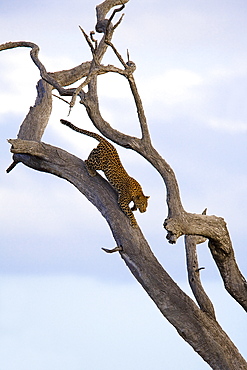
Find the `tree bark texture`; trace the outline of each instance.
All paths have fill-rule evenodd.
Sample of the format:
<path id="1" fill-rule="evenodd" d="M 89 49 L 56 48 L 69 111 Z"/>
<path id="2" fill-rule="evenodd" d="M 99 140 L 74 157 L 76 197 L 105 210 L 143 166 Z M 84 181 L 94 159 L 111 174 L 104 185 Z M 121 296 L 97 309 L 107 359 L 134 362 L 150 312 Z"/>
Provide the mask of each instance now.
<path id="1" fill-rule="evenodd" d="M 38 57 L 39 48 L 36 44 L 28 42 L 10 42 L 0 46 L 0 51 L 18 47 L 31 47 L 31 58 L 40 70 L 41 78 L 37 85 L 37 96 L 35 104 L 29 111 L 21 126 L 16 139 L 10 139 L 13 162 L 7 170 L 8 173 L 20 162 L 33 169 L 50 173 L 68 181 L 78 189 L 101 213 L 108 223 L 117 245 L 116 249 L 134 276 L 145 290 L 168 321 L 174 326 L 181 337 L 190 344 L 199 355 L 215 370 L 247 369 L 247 364 L 235 346 L 216 321 L 213 305 L 202 288 L 196 256 L 196 244 L 207 239 L 212 256 L 219 270 L 227 290 L 242 307 L 247 311 L 247 284 L 237 265 L 229 234 L 224 219 L 220 217 L 189 213 L 184 210 L 180 196 L 178 184 L 173 170 L 152 145 L 147 122 L 134 77 L 135 64 L 129 60 L 125 62 L 111 41 L 114 31 L 121 22 L 122 16 L 114 26 L 113 21 L 129 0 L 107 0 L 96 7 L 97 22 L 96 31 L 102 33 L 100 42 L 95 41 L 93 33 L 89 36 L 82 30 L 92 54 L 92 60 L 83 63 L 69 70 L 48 73 Z M 135 229 L 130 226 L 128 219 L 120 209 L 117 200 L 117 194 L 108 182 L 98 174 L 94 177 L 90 177 L 86 169 L 84 161 L 61 149 L 42 142 L 42 137 L 49 120 L 52 109 L 52 92 L 55 88 L 61 96 L 71 96 L 70 106 L 71 110 L 78 99 L 85 108 L 92 122 L 102 135 L 123 147 L 132 149 L 144 157 L 162 176 L 167 192 L 168 215 L 163 225 L 167 231 L 167 238 L 170 243 L 175 243 L 180 236 L 186 235 L 185 240 L 189 281 L 198 305 L 181 290 L 156 259 L 140 228 Z M 116 130 L 102 117 L 99 106 L 97 88 L 97 75 L 111 72 L 120 74 L 127 79 L 135 102 L 142 135 L 140 138 L 130 136 Z M 104 66 L 100 62 L 108 48 L 112 48 L 122 65 L 122 69 L 111 65 Z M 67 88 L 65 87 L 81 80 L 77 88 Z M 108 20 L 105 16 L 117 5 Z M 88 87 L 87 93 L 82 89 Z"/>

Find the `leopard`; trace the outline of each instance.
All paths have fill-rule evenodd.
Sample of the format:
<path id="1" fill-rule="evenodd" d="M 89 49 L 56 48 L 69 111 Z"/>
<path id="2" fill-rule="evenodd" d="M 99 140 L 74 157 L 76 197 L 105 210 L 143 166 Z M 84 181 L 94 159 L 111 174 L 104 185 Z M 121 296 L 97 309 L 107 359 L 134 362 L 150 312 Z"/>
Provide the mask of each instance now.
<path id="1" fill-rule="evenodd" d="M 66 120 L 61 119 L 60 122 L 75 131 L 86 135 L 96 139 L 99 143 L 96 148 L 93 149 L 85 162 L 88 174 L 93 177 L 97 175 L 97 170 L 102 170 L 104 173 L 107 179 L 112 186 L 118 193 L 118 204 L 123 213 L 128 217 L 131 226 L 134 228 L 138 227 L 135 217 L 132 211 L 138 210 L 142 213 L 146 211 L 148 204 L 148 200 L 150 197 L 143 194 L 142 188 L 138 181 L 131 177 L 129 175 L 122 165 L 120 158 L 116 149 L 110 142 L 100 135 L 96 133 L 78 127 Z M 130 209 L 129 205 L 132 201 L 134 204 Z"/>

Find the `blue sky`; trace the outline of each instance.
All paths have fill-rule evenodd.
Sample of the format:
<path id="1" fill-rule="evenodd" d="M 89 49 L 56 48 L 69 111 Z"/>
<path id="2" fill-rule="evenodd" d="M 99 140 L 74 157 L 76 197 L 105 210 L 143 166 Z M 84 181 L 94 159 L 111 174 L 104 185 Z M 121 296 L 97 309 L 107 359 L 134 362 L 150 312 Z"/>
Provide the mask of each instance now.
<path id="1" fill-rule="evenodd" d="M 153 304 L 134 280 L 118 255 L 110 256 L 103 253 L 100 247 L 113 248 L 114 242 L 106 223 L 96 209 L 68 183 L 51 175 L 35 172 L 20 164 L 8 175 L 4 172 L 11 162 L 7 138 L 15 138 L 20 124 L 35 100 L 35 86 L 39 78 L 38 70 L 31 62 L 28 49 L 3 51 L 0 55 L 0 148 L 1 154 L 0 171 L 1 231 L 0 273 L 2 301 L 0 311 L 4 333 L 0 339 L 4 349 L 4 370 L 20 370 L 20 363 L 25 364 L 25 370 L 39 369 L 37 359 L 48 358 L 43 368 L 52 369 L 56 366 L 63 370 L 67 369 L 66 360 L 78 359 L 71 369 L 82 369 L 84 359 L 89 370 L 103 369 L 103 362 L 108 370 L 116 369 L 116 361 L 123 360 L 123 368 L 134 369 L 144 357 L 142 370 L 150 370 L 150 359 L 155 360 L 157 370 L 164 367 L 164 358 L 169 359 L 168 370 L 182 367 L 173 348 L 180 348 L 182 355 L 191 363 L 183 365 L 185 370 L 209 368 L 163 319 Z M 247 6 L 245 1 L 191 1 L 131 0 L 126 7 L 124 20 L 114 36 L 114 42 L 123 56 L 129 48 L 131 59 L 138 65 L 135 74 L 148 120 L 154 145 L 174 169 L 178 179 L 183 203 L 187 211 L 201 213 L 206 206 L 209 213 L 224 217 L 228 225 L 240 269 L 247 276 L 245 243 L 246 231 L 245 215 L 247 206 L 246 195 L 247 182 L 246 167 L 247 112 L 245 100 L 247 84 L 247 60 L 246 20 Z M 40 58 L 49 71 L 71 68 L 82 61 L 90 59 L 90 53 L 77 25 L 80 25 L 88 32 L 94 28 L 96 1 L 66 1 L 12 1 L 0 3 L 1 43 L 19 40 L 33 41 L 40 46 Z M 148 212 L 136 216 L 154 252 L 167 271 L 184 288 L 187 283 L 183 239 L 175 245 L 167 244 L 162 223 L 166 216 L 165 189 L 159 175 L 137 154 L 118 147 L 122 161 L 128 172 L 142 184 L 145 193 L 151 196 Z M 202 280 L 216 302 L 216 310 L 219 321 L 242 351 L 243 336 L 240 332 L 247 329 L 243 310 L 224 293 L 219 274 L 212 261 L 206 243 L 198 247 L 200 265 L 207 267 L 202 272 Z M 101 76 L 99 83 L 102 114 L 116 128 L 130 134 L 139 135 L 139 128 L 134 105 L 126 82 L 118 76 Z M 59 146 L 84 159 L 96 144 L 94 140 L 69 131 L 59 124 L 59 119 L 67 117 L 67 105 L 55 99 L 53 113 L 43 139 L 48 143 Z M 93 128 L 81 106 L 76 106 L 69 117 L 72 122 L 88 129 Z M 131 366 L 121 351 L 115 350 L 103 359 L 106 343 L 116 349 L 117 342 L 126 344 L 132 359 Z M 91 363 L 90 356 L 83 357 L 81 348 L 87 343 L 87 354 L 96 339 L 101 338 L 102 348 Z M 56 357 L 54 353 L 67 345 L 66 334 L 74 338 L 74 346 Z M 42 340 L 44 328 L 52 328 L 50 334 L 52 353 Z M 103 63 L 118 63 L 109 51 Z M 11 359 L 18 349 L 20 362 L 15 364 Z M 108 334 L 102 308 L 107 314 L 107 323 L 111 329 Z M 60 338 L 59 331 L 65 321 L 66 328 Z M 32 345 L 33 341 L 41 346 L 38 352 Z M 31 363 L 28 350 L 36 355 Z M 75 315 L 75 322 L 70 321 L 70 311 Z M 228 322 L 236 314 L 234 325 Z M 96 298 L 100 291 L 102 295 L 99 302 Z M 125 309 L 120 319 L 117 314 Z M 63 290 L 65 284 L 71 288 Z M 49 303 L 52 295 L 53 306 Z"/>

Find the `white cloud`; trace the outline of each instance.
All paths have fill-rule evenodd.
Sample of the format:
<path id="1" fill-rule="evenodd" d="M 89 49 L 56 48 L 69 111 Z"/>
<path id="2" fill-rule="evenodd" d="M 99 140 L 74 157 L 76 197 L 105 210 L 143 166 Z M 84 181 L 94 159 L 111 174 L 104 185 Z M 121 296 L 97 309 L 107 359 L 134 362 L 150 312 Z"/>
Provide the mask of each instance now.
<path id="1" fill-rule="evenodd" d="M 96 211 L 83 196 L 69 184 L 53 176 L 48 179 L 46 174 L 22 170 L 20 164 L 15 170 L 15 176 L 11 181 L 10 177 L 3 177 L 0 189 L 0 198 L 1 208 L 5 211 L 0 213 L 0 223 L 5 225 L 5 231 L 12 229 L 13 219 L 15 223 L 15 233 L 22 235 L 27 235 L 30 230 L 39 235 L 53 235 L 62 231 L 60 230 L 66 230 L 66 225 L 68 221 L 68 217 L 73 217 L 74 226 L 77 219 L 79 224 L 83 219 L 92 218 Z M 87 213 L 80 211 L 87 207 Z"/>
<path id="2" fill-rule="evenodd" d="M 98 84 L 99 96 L 101 95 L 109 98 L 116 99 L 129 99 L 130 95 L 131 94 L 129 85 L 126 78 L 123 76 L 121 76 L 116 73 L 110 73 L 106 75 L 104 75 L 99 77 Z"/>
<path id="3" fill-rule="evenodd" d="M 3 114 L 13 112 L 16 114 L 21 113 L 27 113 L 28 108 L 35 102 L 36 94 L 35 86 L 39 78 L 39 73 L 30 58 L 28 47 L 26 50 L 10 50 L 1 52 L 0 65 L 0 78 L 1 82 L 0 99 L 1 103 L 0 108 L 0 113 Z"/>
<path id="4" fill-rule="evenodd" d="M 142 93 L 143 98 L 146 104 L 151 104 L 155 102 L 162 102 L 167 105 L 175 105 L 195 98 L 195 89 L 203 83 L 203 78 L 198 74 L 194 72 L 189 70 L 175 69 L 171 69 L 160 75 L 156 75 L 152 77 L 140 82 Z"/>
<path id="5" fill-rule="evenodd" d="M 240 133 L 246 133 L 247 131 L 247 120 L 246 118 L 246 122 L 242 121 L 234 120 L 223 119 L 217 118 L 212 118 L 208 120 L 209 125 L 213 128 L 218 130 L 231 132 L 235 133 L 239 132 Z"/>
<path id="6" fill-rule="evenodd" d="M 0 97 L 1 104 L 0 107 L 0 114 L 4 114 L 14 112 L 23 114 L 27 114 L 29 107 L 35 103 L 36 95 L 36 85 L 40 78 L 40 72 L 33 62 L 30 57 L 30 48 L 15 48 L 17 49 L 12 49 L 1 52 L 0 65 L 0 78 L 1 82 Z M 57 71 L 74 67 L 75 63 L 72 59 L 65 56 L 61 58 L 44 56 L 40 55 L 40 59 L 48 71 Z M 63 103 L 66 107 L 68 113 L 68 106 L 64 103 Z"/>

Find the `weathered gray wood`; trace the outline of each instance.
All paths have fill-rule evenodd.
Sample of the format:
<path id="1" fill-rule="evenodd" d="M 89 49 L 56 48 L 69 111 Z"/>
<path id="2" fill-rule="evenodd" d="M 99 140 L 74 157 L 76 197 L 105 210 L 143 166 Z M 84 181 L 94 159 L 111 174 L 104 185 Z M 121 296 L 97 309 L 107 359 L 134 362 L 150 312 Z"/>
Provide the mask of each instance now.
<path id="1" fill-rule="evenodd" d="M 82 160 L 61 149 L 42 142 L 42 136 L 48 123 L 52 108 L 52 89 L 57 89 L 60 94 L 71 96 L 73 106 L 76 96 L 80 96 L 80 101 L 85 107 L 90 118 L 97 129 L 106 137 L 122 146 L 136 151 L 152 164 L 164 180 L 167 192 L 168 216 L 164 223 L 169 242 L 174 244 L 181 235 L 186 235 L 188 251 L 195 257 L 194 238 L 201 236 L 209 240 L 209 246 L 228 292 L 247 310 L 247 297 L 246 282 L 238 268 L 225 221 L 221 217 L 194 214 L 184 211 L 175 174 L 169 165 L 152 146 L 146 118 L 133 75 L 134 69 L 132 62 L 124 62 L 111 42 L 111 38 L 116 27 L 109 22 L 106 16 L 112 7 L 124 5 L 129 0 L 107 0 L 97 6 L 97 30 L 103 34 L 98 46 L 87 38 L 93 54 L 92 62 L 85 62 L 71 70 L 48 73 L 38 58 L 38 46 L 32 43 L 20 42 L 0 45 L 0 50 L 22 46 L 31 48 L 31 57 L 40 70 L 42 79 L 37 84 L 37 99 L 21 125 L 17 138 L 9 140 L 14 163 L 9 167 L 9 173 L 19 161 L 33 169 L 50 173 L 67 180 L 81 192 L 101 213 L 109 225 L 117 246 L 112 252 L 116 251 L 168 321 L 175 327 L 181 337 L 190 344 L 199 355 L 214 369 L 247 369 L 247 364 L 227 335 L 217 323 L 211 303 L 207 296 L 205 304 L 205 292 L 198 288 L 195 295 L 201 309 L 178 286 L 171 278 L 157 260 L 140 229 L 131 227 L 127 218 L 120 209 L 117 202 L 117 194 L 107 181 L 100 176 L 90 177 Z M 141 138 L 129 136 L 114 129 L 103 118 L 100 111 L 97 93 L 97 76 L 108 71 L 120 73 L 128 79 L 135 103 L 142 134 Z M 108 47 L 112 48 L 122 63 L 123 70 L 112 66 L 101 66 L 100 62 Z M 64 88 L 83 78 L 87 79 L 81 83 L 88 85 L 88 91 L 72 88 Z M 109 19 L 113 21 L 115 12 Z M 196 281 L 196 289 L 200 282 Z"/>
<path id="2" fill-rule="evenodd" d="M 196 245 L 199 244 L 198 238 L 197 236 L 187 235 L 185 238 L 185 242 L 186 256 L 187 264 L 188 278 L 190 286 L 198 304 L 202 311 L 208 314 L 212 318 L 216 320 L 215 312 L 213 305 L 211 301 L 207 295 L 202 285 L 200 278 L 200 270 L 204 268 L 199 268 L 197 256 Z"/>
<path id="3" fill-rule="evenodd" d="M 135 229 L 131 227 L 127 218 L 121 211 L 117 202 L 117 195 L 108 182 L 99 175 L 95 177 L 90 177 L 82 160 L 61 149 L 47 144 L 17 139 L 13 139 L 9 142 L 13 145 L 11 150 L 15 155 L 17 160 L 34 169 L 51 173 L 65 179 L 74 185 L 90 202 L 96 206 L 108 223 L 110 227 L 117 246 L 121 246 L 119 253 L 132 273 L 148 294 L 168 321 L 176 328 L 180 336 L 189 343 L 200 356 L 214 369 L 220 370 L 241 369 L 247 369 L 247 365 L 237 349 L 215 319 L 198 308 L 194 302 L 180 289 L 163 268 L 153 254 L 144 236 L 139 228 Z"/>

